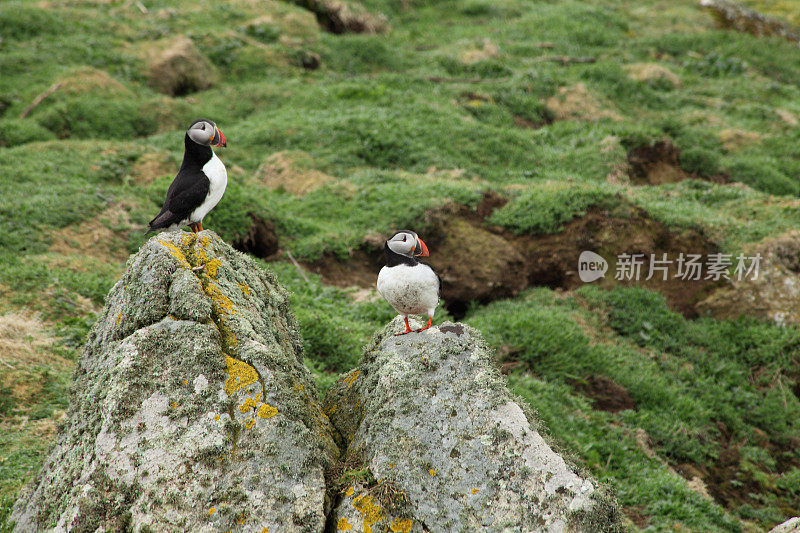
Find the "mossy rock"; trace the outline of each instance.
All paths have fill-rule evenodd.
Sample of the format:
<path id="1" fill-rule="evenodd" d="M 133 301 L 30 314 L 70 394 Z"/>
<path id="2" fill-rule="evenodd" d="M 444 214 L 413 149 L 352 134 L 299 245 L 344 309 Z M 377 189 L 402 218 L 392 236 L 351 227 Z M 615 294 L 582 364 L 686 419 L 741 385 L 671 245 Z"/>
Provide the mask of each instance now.
<path id="1" fill-rule="evenodd" d="M 315 401 L 317 395 L 311 376 L 302 363 L 302 344 L 294 317 L 288 309 L 288 296 L 271 273 L 227 245 L 210 231 L 194 235 L 182 232 L 163 233 L 149 240 L 129 261 L 125 275 L 113 288 L 91 333 L 74 377 L 74 386 L 66 422 L 35 480 L 18 500 L 12 518 L 20 532 L 49 529 L 67 530 L 239 530 L 322 531 L 325 521 L 325 470 L 338 454 L 329 422 Z"/>
<path id="2" fill-rule="evenodd" d="M 537 430 L 537 422 L 507 390 L 503 379 L 492 359 L 493 355 L 476 330 L 462 324 L 445 323 L 420 333 L 393 336 L 403 328 L 399 316 L 382 331 L 365 353 L 358 368 L 344 376 L 326 395 L 325 408 L 349 453 L 345 464 L 363 463 L 361 470 L 370 474 L 343 486 L 332 522 L 355 531 L 385 530 L 400 531 L 487 531 L 594 530 L 613 531 L 620 528 L 618 507 L 597 482 L 580 474 L 547 444 Z"/>

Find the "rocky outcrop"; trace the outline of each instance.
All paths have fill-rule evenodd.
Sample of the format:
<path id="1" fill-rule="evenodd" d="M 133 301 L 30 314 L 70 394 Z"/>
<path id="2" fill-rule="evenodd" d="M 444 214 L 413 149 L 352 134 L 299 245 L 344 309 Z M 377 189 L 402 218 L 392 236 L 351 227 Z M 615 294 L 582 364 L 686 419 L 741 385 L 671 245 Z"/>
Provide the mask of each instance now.
<path id="1" fill-rule="evenodd" d="M 77 368 L 66 421 L 34 482 L 21 495 L 11 517 L 18 531 L 311 531 L 500 531 L 614 530 L 618 525 L 618 509 L 594 481 L 574 470 L 538 433 L 535 418 L 507 390 L 488 349 L 474 328 L 448 323 L 425 332 L 396 337 L 400 320 L 391 323 L 366 351 L 358 368 L 343 376 L 327 396 L 325 412 L 317 403 L 315 386 L 302 361 L 302 343 L 284 291 L 272 274 L 207 231 L 194 235 L 182 232 L 158 234 L 129 259 L 126 272 L 109 294 Z"/>
<path id="2" fill-rule="evenodd" d="M 781 524 L 770 530 L 770 533 L 795 533 L 800 532 L 800 517 L 794 517 Z"/>
<path id="3" fill-rule="evenodd" d="M 105 306 L 89 336 L 76 372 L 66 422 L 35 480 L 17 502 L 12 518 L 18 531 L 118 531 L 322 531 L 326 520 L 325 470 L 338 454 L 328 419 L 317 404 L 314 383 L 302 362 L 302 343 L 284 291 L 273 274 L 222 242 L 213 232 L 205 231 L 196 236 L 181 232 L 161 234 L 151 239 L 128 263 L 124 277 L 110 291 Z"/>
<path id="4" fill-rule="evenodd" d="M 539 434 L 535 418 L 508 391 L 488 349 L 476 330 L 461 324 L 447 323 L 424 332 L 396 337 L 391 334 L 403 330 L 399 317 L 375 338 L 358 368 L 345 375 L 326 396 L 325 410 L 337 430 L 341 446 L 347 449 L 347 457 L 334 482 L 341 491 L 331 520 L 340 531 L 544 531 L 578 530 L 611 532 L 619 527 L 618 512 L 614 504 L 593 481 L 568 464 Z"/>

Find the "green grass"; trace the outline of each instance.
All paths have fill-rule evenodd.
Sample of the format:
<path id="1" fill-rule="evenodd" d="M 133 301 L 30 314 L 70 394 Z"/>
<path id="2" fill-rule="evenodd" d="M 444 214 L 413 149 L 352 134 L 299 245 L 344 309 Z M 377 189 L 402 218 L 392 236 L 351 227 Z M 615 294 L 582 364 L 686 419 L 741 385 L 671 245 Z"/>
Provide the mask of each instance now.
<path id="1" fill-rule="evenodd" d="M 490 344 L 520 366 L 509 379 L 514 390 L 532 403 L 558 441 L 565 442 L 598 477 L 612 481 L 620 493 L 624 507 L 645 507 L 647 516 L 659 523 L 677 522 L 693 531 L 715 528 L 738 531 L 739 525 L 728 513 L 751 520 L 747 510 L 723 509 L 696 496 L 687 499 L 686 483 L 675 475 L 668 475 L 665 466 L 647 458 L 636 444 L 636 428 L 641 428 L 652 438 L 656 453 L 674 468 L 687 464 L 714 470 L 729 441 L 740 447 L 740 471 L 732 486 L 757 482 L 758 520 L 772 524 L 784 520 L 784 511 L 798 506 L 795 468 L 800 464 L 800 455 L 793 443 L 799 431 L 800 400 L 790 391 L 800 367 L 796 358 L 800 344 L 800 331 L 748 320 L 734 322 L 705 319 L 690 321 L 668 309 L 661 295 L 637 288 L 601 291 L 589 286 L 570 297 L 557 298 L 551 290 L 535 290 L 512 301 L 497 302 L 474 311 L 466 320 L 482 331 Z M 593 411 L 586 398 L 569 386 L 597 375 L 608 377 L 628 391 L 637 408 L 613 414 Z M 640 469 L 651 470 L 655 478 L 641 473 Z M 684 514 L 672 514 L 676 508 Z"/>
<path id="2" fill-rule="evenodd" d="M 486 0 L 362 1 L 366 9 L 386 14 L 391 30 L 380 35 L 333 35 L 320 30 L 312 14 L 286 2 L 144 0 L 145 14 L 133 3 L 49 2 L 14 0 L 0 6 L 0 305 L 15 311 L 37 312 L 56 338 L 48 353 L 76 353 L 98 307 L 124 266 L 121 257 L 142 245 L 147 222 L 157 211 L 183 152 L 183 129 L 192 119 L 207 115 L 219 124 L 230 144 L 218 153 L 231 171 L 227 194 L 204 223 L 230 241 L 248 234 L 251 214 L 274 222 L 282 248 L 304 262 L 332 256 L 344 261 L 367 241 L 401 228 L 429 229 L 431 212 L 450 204 L 476 206 L 487 189 L 510 199 L 488 221 L 515 233 L 557 233 L 569 220 L 598 205 L 624 219 L 635 205 L 671 229 L 692 228 L 729 253 L 800 227 L 800 133 L 800 48 L 785 41 L 720 30 L 694 0 L 668 2 Z M 797 427 L 797 330 L 744 321 L 686 320 L 668 310 L 654 292 L 582 290 L 565 296 L 542 290 L 472 310 L 468 317 L 516 368 L 510 377 L 512 388 L 536 408 L 557 441 L 615 489 L 626 508 L 635 509 L 653 529 L 740 530 L 746 520 L 760 527 L 775 524 L 799 498 L 797 458 L 779 456 Z M 305 343 L 307 363 L 323 390 L 358 361 L 362 347 L 393 314 L 386 302 L 354 299 L 354 292 L 327 286 L 310 273 L 308 283 L 288 262 L 271 265 L 290 291 Z M 22 483 L 34 473 L 52 434 L 19 429 L 19 417 L 37 415 L 50 422 L 64 401 L 68 371 L 38 368 L 31 375 L 56 375 L 53 387 L 23 412 L 16 401 L 0 402 L 4 430 L 0 452 L 0 525 Z M 161 95 L 148 86 L 143 50 L 151 41 L 185 33 L 216 68 L 219 82 L 209 90 L 180 97 Z M 647 457 L 636 442 L 636 428 L 646 431 L 665 464 L 711 466 L 720 457 L 720 423 L 741 443 L 735 481 L 765 488 L 744 503 L 728 508 L 701 498 L 659 461 Z M 681 149 L 679 165 L 696 179 L 659 186 L 630 186 L 624 172 L 628 150 L 665 139 Z M 265 187 L 256 170 L 279 150 L 308 153 L 308 167 L 334 178 L 303 197 Z M 569 384 L 600 372 L 627 389 L 639 408 L 615 414 L 598 411 Z M 100 224 L 112 233 L 109 258 L 53 247 L 54 241 Z M 588 93 L 571 112 L 584 118 L 561 119 L 548 101 L 580 83 Z M 660 78 L 638 81 L 628 74 L 639 63 L 654 63 L 678 76 L 679 85 Z M 143 177 L 136 169 L 155 151 L 176 164 Z M 781 0 L 749 0 L 749 4 L 779 17 L 796 18 Z M 547 56 L 594 58 L 594 62 L 562 65 Z M 304 70 L 302 57 L 319 55 L 320 69 Z M 760 448 L 760 432 L 766 433 L 773 449 Z M 705 181 L 726 175 L 734 185 Z M 14 389 L 8 378 L 2 378 L 0 392 Z M 125 212 L 127 219 L 108 218 L 107 212 Z"/>

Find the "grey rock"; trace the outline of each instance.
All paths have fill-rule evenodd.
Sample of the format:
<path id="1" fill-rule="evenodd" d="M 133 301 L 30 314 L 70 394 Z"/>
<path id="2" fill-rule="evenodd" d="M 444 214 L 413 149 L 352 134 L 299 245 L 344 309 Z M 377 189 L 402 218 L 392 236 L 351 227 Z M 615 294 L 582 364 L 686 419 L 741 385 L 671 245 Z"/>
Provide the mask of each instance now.
<path id="1" fill-rule="evenodd" d="M 285 293 L 272 273 L 226 245 L 213 232 L 205 231 L 196 236 L 182 232 L 159 234 L 128 261 L 125 276 L 114 286 L 90 335 L 75 374 L 67 419 L 35 480 L 21 495 L 11 517 L 18 531 L 229 531 L 323 531 L 327 514 L 325 468 L 339 456 L 330 423 L 315 400 L 317 394 L 311 376 L 302 364 L 302 343 Z"/>
<path id="2" fill-rule="evenodd" d="M 779 525 L 772 529 L 769 533 L 796 533 L 800 532 L 800 517 L 794 517 Z"/>
<path id="3" fill-rule="evenodd" d="M 492 354 L 476 330 L 461 324 L 447 323 L 423 332 L 396 337 L 392 334 L 403 330 L 399 317 L 374 339 L 357 369 L 343 376 L 326 396 L 325 410 L 338 432 L 340 446 L 347 449 L 346 466 L 340 478 L 341 495 L 332 518 L 338 529 L 348 531 L 519 531 L 613 531 L 620 528 L 620 517 L 617 505 L 596 482 L 580 474 L 549 446 L 537 430 L 536 420 L 506 388 L 504 380 L 492 360 Z"/>

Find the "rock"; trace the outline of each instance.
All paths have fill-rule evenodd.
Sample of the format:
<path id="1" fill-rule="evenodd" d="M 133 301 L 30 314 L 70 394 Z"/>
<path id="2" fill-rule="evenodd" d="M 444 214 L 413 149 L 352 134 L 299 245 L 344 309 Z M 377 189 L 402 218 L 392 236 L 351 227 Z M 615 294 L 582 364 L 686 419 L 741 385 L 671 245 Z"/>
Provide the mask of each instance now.
<path id="1" fill-rule="evenodd" d="M 146 75 L 149 85 L 157 91 L 170 96 L 182 96 L 212 87 L 217 82 L 217 73 L 210 61 L 199 51 L 188 37 L 180 35 L 173 38 L 160 40 L 149 44 L 144 50 L 146 65 Z"/>
<path id="2" fill-rule="evenodd" d="M 712 293 L 695 306 L 700 315 L 709 315 L 722 319 L 735 319 L 744 315 L 757 317 L 775 322 L 780 325 L 800 323 L 800 235 L 800 231 L 795 230 L 776 238 L 768 240 L 744 252 L 746 268 L 751 265 L 751 258 L 760 254 L 761 259 L 757 271 L 757 277 L 753 280 L 754 271 L 747 275 L 743 272 L 741 281 L 737 273 L 732 270 L 730 282 Z M 737 254 L 731 257 L 733 269 L 738 265 Z"/>
<path id="3" fill-rule="evenodd" d="M 549 446 L 538 432 L 536 419 L 509 393 L 485 343 L 476 330 L 461 324 L 445 323 L 424 332 L 396 337 L 391 334 L 403 330 L 399 316 L 379 335 L 365 353 L 359 366 L 339 380 L 326 397 L 325 410 L 339 434 L 340 446 L 347 449 L 346 465 L 339 477 L 340 495 L 331 520 L 340 530 L 353 531 L 495 531 L 558 531 L 572 529 L 591 531 L 615 531 L 621 524 L 617 507 L 596 482 L 580 474 Z"/>
<path id="4" fill-rule="evenodd" d="M 129 259 L 125 275 L 110 291 L 105 306 L 91 332 L 76 372 L 66 421 L 38 475 L 17 501 L 11 518 L 19 532 L 52 529 L 63 531 L 228 531 L 323 531 L 326 514 L 324 470 L 339 455 L 328 420 L 317 404 L 314 384 L 302 361 L 302 344 L 285 290 L 279 286 L 274 275 L 221 241 L 214 233 L 205 230 L 196 236 L 182 232 L 158 234 Z"/>
<path id="5" fill-rule="evenodd" d="M 800 532 L 800 517 L 794 517 L 779 525 L 772 529 L 769 533 L 796 533 Z"/>

